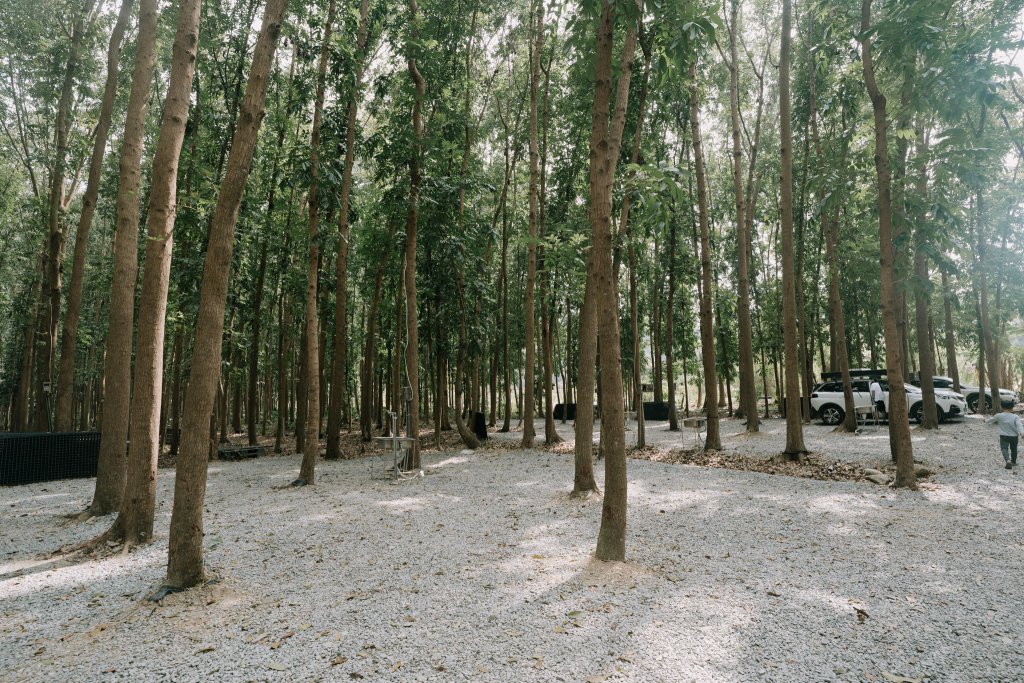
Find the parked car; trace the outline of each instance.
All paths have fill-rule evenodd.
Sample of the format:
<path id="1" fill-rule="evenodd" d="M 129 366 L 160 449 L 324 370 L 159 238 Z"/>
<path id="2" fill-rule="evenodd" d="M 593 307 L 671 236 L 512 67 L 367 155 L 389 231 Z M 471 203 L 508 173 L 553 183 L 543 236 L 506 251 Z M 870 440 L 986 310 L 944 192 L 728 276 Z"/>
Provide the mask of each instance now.
<path id="1" fill-rule="evenodd" d="M 967 384 L 960 383 L 960 392 L 965 398 L 970 412 L 977 412 L 980 393 L 979 387 Z M 952 378 L 944 376 L 933 376 L 933 383 L 936 389 L 952 389 L 954 385 Z M 1018 393 L 1001 387 L 999 391 L 1001 401 L 1011 401 L 1015 404 L 1020 402 L 1020 397 Z M 985 392 L 987 408 L 992 408 L 992 399 L 991 388 L 987 387 Z M 913 380 L 914 386 L 920 386 L 920 380 Z"/>
<path id="2" fill-rule="evenodd" d="M 838 425 L 845 419 L 845 403 L 841 381 L 827 381 L 816 386 L 811 395 L 812 418 L 819 417 L 824 425 Z M 937 389 L 935 391 L 937 416 L 940 423 L 955 417 L 963 416 L 968 411 L 965 396 L 948 389 Z M 912 385 L 904 385 L 907 395 L 909 418 L 915 422 L 920 422 L 923 405 L 923 396 L 920 389 Z M 869 389 L 870 381 L 866 379 L 853 379 L 852 384 L 854 403 L 855 407 L 869 407 L 871 403 Z M 889 394 L 887 382 L 880 381 L 883 391 L 883 401 L 888 412 Z"/>

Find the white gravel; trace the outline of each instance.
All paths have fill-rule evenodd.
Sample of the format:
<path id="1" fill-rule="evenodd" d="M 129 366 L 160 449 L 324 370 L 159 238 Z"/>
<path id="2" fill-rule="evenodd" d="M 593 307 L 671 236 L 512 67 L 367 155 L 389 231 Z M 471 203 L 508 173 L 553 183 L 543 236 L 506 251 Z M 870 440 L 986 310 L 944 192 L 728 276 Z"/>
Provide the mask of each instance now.
<path id="1" fill-rule="evenodd" d="M 629 563 L 604 565 L 591 559 L 600 517 L 600 502 L 570 500 L 572 456 L 520 450 L 426 454 L 427 477 L 398 483 L 370 481 L 367 460 L 320 462 L 315 488 L 272 491 L 294 478 L 300 461 L 295 456 L 211 465 L 207 505 L 207 566 L 221 581 L 153 604 L 142 599 L 163 580 L 173 472 L 161 469 L 156 543 L 131 554 L 67 566 L 46 561 L 43 554 L 101 531 L 110 519 L 70 525 L 61 516 L 84 508 L 92 492 L 91 479 L 0 489 L 0 681 L 272 681 L 331 680 L 418 681 L 885 681 L 900 677 L 933 681 L 1024 681 L 1021 568 L 1024 564 L 1024 478 L 1003 469 L 994 432 L 971 418 L 927 436 L 915 431 L 915 455 L 939 473 L 921 492 L 894 491 L 867 483 L 833 482 L 630 460 Z M 829 457 L 878 465 L 889 458 L 886 429 L 851 437 L 814 424 L 805 429 L 809 448 Z M 781 451 L 784 425 L 773 419 L 760 437 L 740 436 L 734 420 L 723 423 L 726 448 L 756 455 Z M 692 433 L 667 433 L 664 423 L 648 424 L 648 440 L 691 443 Z"/>

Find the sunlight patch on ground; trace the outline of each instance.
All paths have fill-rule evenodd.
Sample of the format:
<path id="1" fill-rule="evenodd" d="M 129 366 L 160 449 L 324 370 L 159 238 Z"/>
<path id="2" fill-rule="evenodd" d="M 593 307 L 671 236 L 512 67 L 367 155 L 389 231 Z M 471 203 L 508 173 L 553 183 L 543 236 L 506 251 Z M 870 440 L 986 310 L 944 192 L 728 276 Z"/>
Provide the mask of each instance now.
<path id="1" fill-rule="evenodd" d="M 448 458 L 435 463 L 431 463 L 426 469 L 431 470 L 439 469 L 447 466 L 469 463 L 469 458 L 459 456 Z"/>

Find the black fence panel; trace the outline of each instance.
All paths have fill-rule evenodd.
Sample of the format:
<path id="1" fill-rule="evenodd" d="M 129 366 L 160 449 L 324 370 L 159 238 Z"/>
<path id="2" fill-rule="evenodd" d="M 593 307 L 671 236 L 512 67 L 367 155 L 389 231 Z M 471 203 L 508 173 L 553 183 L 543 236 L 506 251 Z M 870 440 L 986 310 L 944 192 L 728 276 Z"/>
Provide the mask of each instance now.
<path id="1" fill-rule="evenodd" d="M 78 432 L 74 433 L 0 433 L 0 485 L 8 486 L 64 479 L 94 477 L 97 471 L 100 439 L 100 432 Z"/>

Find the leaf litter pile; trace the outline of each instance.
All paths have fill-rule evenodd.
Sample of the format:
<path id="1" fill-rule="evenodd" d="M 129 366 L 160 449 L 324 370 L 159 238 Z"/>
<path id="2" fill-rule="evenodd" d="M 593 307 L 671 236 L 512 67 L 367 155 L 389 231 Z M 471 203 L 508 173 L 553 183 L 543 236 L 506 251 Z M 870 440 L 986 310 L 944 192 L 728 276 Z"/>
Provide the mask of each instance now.
<path id="1" fill-rule="evenodd" d="M 824 481 L 862 481 L 865 476 L 864 468 L 859 464 L 826 459 L 815 453 L 805 454 L 800 461 L 791 461 L 779 455 L 768 458 L 723 451 L 679 448 L 664 449 L 656 445 L 649 445 L 643 448 L 632 448 L 627 450 L 627 454 L 634 459 L 673 464 L 690 465 L 713 468 L 745 471 L 812 479 Z M 572 442 L 561 442 L 545 449 L 551 452 L 565 454 L 573 452 L 574 446 Z"/>

